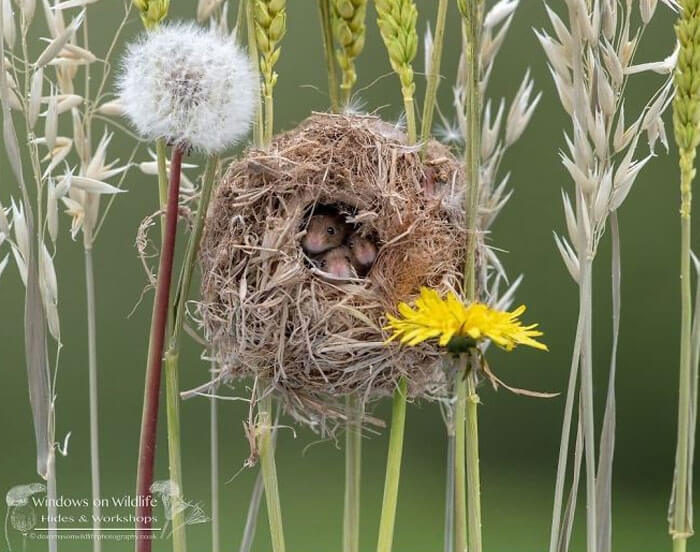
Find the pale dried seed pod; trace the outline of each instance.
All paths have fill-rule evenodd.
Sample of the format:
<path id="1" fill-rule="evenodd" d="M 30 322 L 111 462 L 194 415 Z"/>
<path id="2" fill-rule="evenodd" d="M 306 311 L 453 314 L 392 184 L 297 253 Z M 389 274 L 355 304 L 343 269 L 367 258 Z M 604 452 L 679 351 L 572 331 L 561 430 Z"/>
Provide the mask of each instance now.
<path id="1" fill-rule="evenodd" d="M 42 98 L 43 78 L 43 68 L 38 68 L 31 77 L 30 90 L 28 104 L 27 119 L 30 129 L 33 129 L 38 118 Z"/>
<path id="2" fill-rule="evenodd" d="M 117 117 L 124 116 L 124 108 L 119 100 L 114 100 L 101 104 L 96 110 L 96 112 L 102 115 Z"/>
<path id="3" fill-rule="evenodd" d="M 78 107 L 83 103 L 84 99 L 82 96 L 74 94 L 62 94 L 57 96 L 57 102 L 56 106 L 57 114 L 59 115 L 66 112 Z"/>
<path id="4" fill-rule="evenodd" d="M 90 51 L 74 44 L 68 43 L 64 47 L 59 54 L 59 57 L 64 58 L 71 59 L 85 63 L 94 63 L 98 58 Z"/>
<path id="5" fill-rule="evenodd" d="M 483 116 L 481 146 L 481 156 L 482 160 L 488 159 L 493 153 L 496 147 L 498 137 L 500 133 L 503 116 L 505 109 L 505 100 L 501 99 L 494 121 L 491 124 L 491 102 L 489 99 L 486 103 Z"/>
<path id="6" fill-rule="evenodd" d="M 16 25 L 10 0 L 0 0 L 3 18 L 3 26 L 2 31 L 5 42 L 11 51 L 14 47 L 17 34 Z"/>
<path id="7" fill-rule="evenodd" d="M 31 23 L 35 14 L 36 4 L 36 0 L 19 0 L 20 7 L 24 21 L 24 24 L 27 28 Z"/>
<path id="8" fill-rule="evenodd" d="M 51 150 L 54 148 L 56 141 L 58 125 L 57 98 L 54 90 L 53 90 L 48 102 L 48 107 L 45 116 L 45 125 L 44 136 L 46 140 L 47 147 Z"/>
<path id="9" fill-rule="evenodd" d="M 539 92 L 531 101 L 530 97 L 534 88 L 534 82 L 530 77 L 530 73 L 528 69 L 512 103 L 508 114 L 506 126 L 505 140 L 506 148 L 514 143 L 521 137 L 542 97 L 542 92 Z"/>
<path id="10" fill-rule="evenodd" d="M 74 35 L 75 31 L 79 28 L 83 21 L 85 16 L 85 9 L 81 13 L 72 20 L 68 27 L 64 29 L 48 44 L 34 64 L 38 67 L 43 67 L 53 60 L 61 51 L 66 44 L 71 40 Z"/>
<path id="11" fill-rule="evenodd" d="M 0 232 L 6 237 L 10 235 L 10 227 L 6 212 L 1 203 L 0 204 Z"/>
<path id="12" fill-rule="evenodd" d="M 16 91 L 9 89 L 8 92 L 8 101 L 10 109 L 21 112 L 24 110 L 22 103 Z"/>
<path id="13" fill-rule="evenodd" d="M 58 136 L 56 139 L 55 147 L 51 149 L 47 155 L 42 161 L 51 160 L 44 171 L 43 177 L 45 178 L 52 174 L 54 169 L 68 156 L 72 148 L 73 142 L 70 138 Z"/>
<path id="14" fill-rule="evenodd" d="M 58 206 L 55 183 L 53 178 L 49 178 L 47 188 L 47 197 L 46 216 L 47 228 L 51 241 L 55 243 L 58 235 L 59 224 L 58 217 Z"/>

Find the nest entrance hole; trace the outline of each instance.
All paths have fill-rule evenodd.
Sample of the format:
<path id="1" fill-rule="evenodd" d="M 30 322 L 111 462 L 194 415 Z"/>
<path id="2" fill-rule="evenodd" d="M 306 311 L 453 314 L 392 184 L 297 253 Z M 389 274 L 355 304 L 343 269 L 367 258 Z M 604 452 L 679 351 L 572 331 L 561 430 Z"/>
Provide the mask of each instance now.
<path id="1" fill-rule="evenodd" d="M 301 226 L 302 235 L 300 245 L 309 268 L 322 278 L 334 283 L 348 281 L 366 280 L 379 254 L 380 246 L 377 236 L 354 219 L 358 209 L 342 202 L 334 203 L 312 203 L 305 208 Z"/>

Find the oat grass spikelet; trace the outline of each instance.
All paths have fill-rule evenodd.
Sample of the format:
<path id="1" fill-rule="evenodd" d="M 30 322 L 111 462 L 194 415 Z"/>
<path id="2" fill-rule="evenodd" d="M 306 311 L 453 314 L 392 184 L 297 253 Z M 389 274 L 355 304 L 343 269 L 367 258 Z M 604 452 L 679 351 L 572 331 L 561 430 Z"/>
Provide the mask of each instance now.
<path id="1" fill-rule="evenodd" d="M 511 351 L 518 345 L 525 345 L 542 350 L 547 350 L 547 346 L 533 339 L 543 335 L 541 331 L 536 330 L 537 324 L 523 326 L 519 318 L 525 311 L 525 306 L 521 306 L 511 312 L 495 310 L 482 303 L 465 304 L 451 291 L 443 299 L 436 290 L 423 287 L 420 296 L 415 302 L 415 308 L 403 302 L 398 305 L 400 318 L 387 314 L 389 324 L 385 329 L 394 331 L 388 342 L 399 339 L 402 344 L 414 346 L 431 339 L 438 339 L 438 344 L 442 347 L 446 347 L 457 338 L 467 338 L 475 343 L 480 340 L 489 339 L 507 351 Z"/>
<path id="2" fill-rule="evenodd" d="M 162 138 L 175 145 L 185 145 L 209 154 L 220 152 L 247 134 L 253 116 L 257 86 L 248 58 L 233 40 L 214 30 L 206 30 L 192 24 L 178 23 L 165 25 L 146 34 L 129 47 L 123 62 L 123 70 L 118 83 L 119 94 L 126 114 L 141 135 L 150 141 Z"/>

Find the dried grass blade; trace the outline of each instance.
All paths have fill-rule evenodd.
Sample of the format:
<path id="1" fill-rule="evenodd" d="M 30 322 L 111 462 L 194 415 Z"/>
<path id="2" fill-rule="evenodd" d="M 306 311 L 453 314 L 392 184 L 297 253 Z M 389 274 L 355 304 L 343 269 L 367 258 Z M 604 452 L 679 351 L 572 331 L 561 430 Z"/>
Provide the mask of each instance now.
<path id="1" fill-rule="evenodd" d="M 34 425 L 37 453 L 37 472 L 45 479 L 48 475 L 49 441 L 49 410 L 51 401 L 45 321 L 39 284 L 38 259 L 35 246 L 30 242 L 29 254 L 26 260 L 27 274 L 24 322 L 25 326 L 25 352 L 29 386 L 29 393 Z M 11 166 L 22 192 L 28 235 L 33 235 L 33 216 L 22 170 L 22 165 L 16 133 L 9 109 L 8 96 L 9 91 L 4 60 L 4 43 L 0 39 L 0 105 L 2 106 L 4 143 Z"/>
<path id="2" fill-rule="evenodd" d="M 577 425 L 577 434 L 574 455 L 573 478 L 563 518 L 562 530 L 559 535 L 557 550 L 559 552 L 566 552 L 569 548 L 571 535 L 573 530 L 573 525 L 579 486 L 583 455 L 583 427 L 581 421 L 581 417 L 579 417 L 579 421 Z"/>
<path id="3" fill-rule="evenodd" d="M 563 552 L 559 545 L 562 540 L 562 509 L 568 457 L 574 402 L 576 394 L 576 385 L 578 378 L 581 350 L 584 328 L 584 314 L 581 310 L 578 317 L 576 334 L 572 358 L 563 420 L 559 454 L 558 459 L 554 498 L 554 505 L 550 538 L 549 552 Z"/>
<path id="4" fill-rule="evenodd" d="M 692 384 L 691 395 L 689 433 L 689 449 L 688 453 L 689 457 L 688 484 L 687 516 L 691 527 L 693 526 L 693 504 L 692 500 L 693 478 L 693 473 L 696 429 L 697 425 L 698 385 L 698 378 L 700 370 L 700 291 L 697 284 L 700 280 L 700 260 L 692 253 L 692 259 L 695 265 L 696 275 L 695 305 L 693 315 L 693 321 L 691 343 L 691 375 L 690 380 Z"/>
<path id="5" fill-rule="evenodd" d="M 621 309 L 621 260 L 619 226 L 617 212 L 612 212 L 610 218 L 612 253 L 612 312 L 613 322 L 612 347 L 606 403 L 600 440 L 598 472 L 596 480 L 596 487 L 598 514 L 598 552 L 611 552 L 612 546 L 612 478 L 615 441 L 616 415 L 615 380 Z"/>

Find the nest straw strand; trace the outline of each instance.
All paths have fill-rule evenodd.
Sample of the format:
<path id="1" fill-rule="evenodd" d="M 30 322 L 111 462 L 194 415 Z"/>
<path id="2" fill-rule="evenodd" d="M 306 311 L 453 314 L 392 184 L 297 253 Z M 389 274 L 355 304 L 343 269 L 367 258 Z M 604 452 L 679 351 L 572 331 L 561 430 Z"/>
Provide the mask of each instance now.
<path id="1" fill-rule="evenodd" d="M 233 379 L 258 376 L 258 381 L 269 382 L 291 415 L 312 425 L 323 419 L 343 417 L 341 397 L 354 391 L 369 399 L 390 393 L 401 376 L 406 378 L 412 398 L 434 394 L 445 382 L 440 352 L 431 344 L 408 348 L 385 344 L 385 313 L 396 309 L 397 302 L 413 300 L 422 285 L 460 293 L 466 236 L 460 191 L 461 165 L 442 145 L 432 141 L 422 161 L 416 147 L 408 147 L 403 132 L 373 116 L 314 114 L 293 130 L 276 137 L 268 150 L 252 149 L 229 167 L 209 210 L 201 252 L 203 280 L 199 312 L 208 342 L 219 365 Z M 374 237 L 379 247 L 378 257 L 366 278 L 339 283 L 321 277 L 299 244 L 311 212 L 318 205 L 333 205 L 361 234 Z"/>

